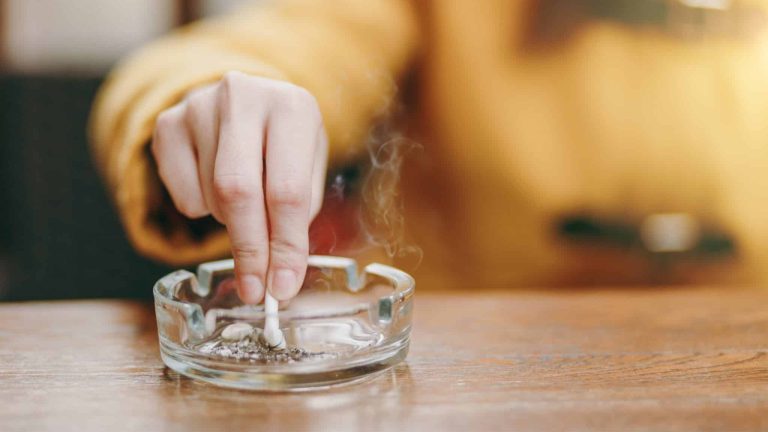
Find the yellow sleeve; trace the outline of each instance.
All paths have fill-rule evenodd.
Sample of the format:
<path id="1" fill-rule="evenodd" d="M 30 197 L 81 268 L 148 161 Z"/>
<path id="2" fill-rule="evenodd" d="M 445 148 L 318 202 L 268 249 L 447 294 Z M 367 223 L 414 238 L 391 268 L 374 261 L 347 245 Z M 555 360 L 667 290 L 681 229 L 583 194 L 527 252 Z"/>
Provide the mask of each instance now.
<path id="1" fill-rule="evenodd" d="M 286 0 L 264 3 L 225 17 L 191 25 L 147 46 L 121 63 L 110 75 L 98 95 L 90 118 L 90 137 L 95 162 L 106 182 L 130 241 L 139 252 L 149 257 L 175 265 L 183 265 L 225 255 L 229 247 L 226 233 L 219 228 L 202 232 L 192 229 L 193 223 L 183 218 L 169 206 L 149 155 L 148 148 L 157 114 L 181 100 L 190 89 L 219 80 L 225 72 L 233 70 L 292 82 L 309 90 L 318 100 L 329 138 L 331 167 L 358 156 L 372 119 L 386 110 L 396 91 L 396 79 L 402 74 L 414 52 L 417 38 L 417 27 L 413 11 L 408 0 Z"/>

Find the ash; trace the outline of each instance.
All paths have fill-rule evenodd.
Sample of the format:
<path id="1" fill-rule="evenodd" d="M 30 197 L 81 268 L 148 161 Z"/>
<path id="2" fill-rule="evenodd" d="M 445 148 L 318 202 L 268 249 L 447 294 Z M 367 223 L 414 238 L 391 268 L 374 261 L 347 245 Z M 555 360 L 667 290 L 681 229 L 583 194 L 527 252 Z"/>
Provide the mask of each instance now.
<path id="1" fill-rule="evenodd" d="M 292 363 L 310 360 L 317 360 L 333 358 L 335 355 L 323 352 L 310 352 L 298 347 L 289 347 L 283 350 L 273 350 L 261 343 L 248 339 L 238 341 L 230 341 L 218 340 L 206 343 L 200 346 L 197 350 L 202 353 L 240 361 L 248 361 L 251 363 Z"/>

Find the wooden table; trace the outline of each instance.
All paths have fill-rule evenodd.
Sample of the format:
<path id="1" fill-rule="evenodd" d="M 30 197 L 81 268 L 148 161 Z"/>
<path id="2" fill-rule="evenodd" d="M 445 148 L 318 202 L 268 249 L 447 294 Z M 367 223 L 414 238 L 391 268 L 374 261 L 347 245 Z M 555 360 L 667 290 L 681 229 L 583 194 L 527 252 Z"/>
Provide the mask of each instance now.
<path id="1" fill-rule="evenodd" d="M 216 388 L 186 379 L 165 369 L 159 359 L 152 306 L 121 301 L 22 303 L 0 305 L 0 431 L 224 430 L 454 430 L 463 432 L 489 430 L 706 430 L 719 431 L 768 430 L 768 289 L 651 288 L 579 291 L 442 293 L 418 292 L 412 348 L 407 362 L 368 382 L 328 391 L 303 394 L 262 394 Z"/>

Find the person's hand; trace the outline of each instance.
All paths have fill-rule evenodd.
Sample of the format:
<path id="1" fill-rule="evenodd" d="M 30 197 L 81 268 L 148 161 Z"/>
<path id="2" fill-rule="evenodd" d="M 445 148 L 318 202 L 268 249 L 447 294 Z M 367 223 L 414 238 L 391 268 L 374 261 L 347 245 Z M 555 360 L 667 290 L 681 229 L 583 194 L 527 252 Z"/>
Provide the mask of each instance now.
<path id="1" fill-rule="evenodd" d="M 320 209 L 324 187 L 328 144 L 317 102 L 307 90 L 284 82 L 230 72 L 219 82 L 193 91 L 180 103 L 161 113 L 157 119 L 152 146 L 160 177 L 167 188 L 177 209 L 188 218 L 198 218 L 211 214 L 228 228 L 240 296 L 244 302 L 253 304 L 262 301 L 266 288 L 278 300 L 287 300 L 297 293 L 305 275 L 308 252 L 308 231 L 310 222 Z"/>

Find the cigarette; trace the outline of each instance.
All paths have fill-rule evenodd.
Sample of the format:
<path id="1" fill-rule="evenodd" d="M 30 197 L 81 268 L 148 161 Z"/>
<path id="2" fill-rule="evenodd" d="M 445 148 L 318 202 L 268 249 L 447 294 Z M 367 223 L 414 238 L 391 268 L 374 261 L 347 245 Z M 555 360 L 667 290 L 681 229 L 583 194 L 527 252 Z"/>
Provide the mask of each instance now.
<path id="1" fill-rule="evenodd" d="M 278 306 L 278 301 L 267 292 L 265 298 L 265 315 L 266 315 L 263 332 L 260 334 L 261 341 L 271 349 L 276 350 L 280 350 L 285 349 L 286 345 L 284 336 L 279 326 Z"/>

